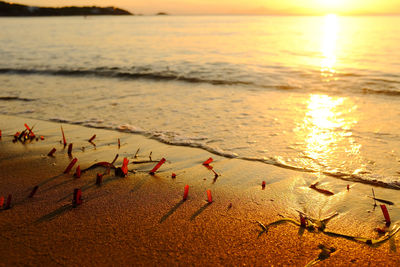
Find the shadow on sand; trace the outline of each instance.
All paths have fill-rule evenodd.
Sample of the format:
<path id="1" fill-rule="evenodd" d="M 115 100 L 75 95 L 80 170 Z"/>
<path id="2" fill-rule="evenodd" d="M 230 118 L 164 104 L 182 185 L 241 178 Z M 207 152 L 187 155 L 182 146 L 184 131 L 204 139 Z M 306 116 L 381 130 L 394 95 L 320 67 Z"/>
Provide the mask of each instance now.
<path id="1" fill-rule="evenodd" d="M 160 223 L 164 222 L 167 218 L 175 212 L 185 201 L 186 200 L 182 200 L 180 201 L 176 204 L 161 218 L 159 222 Z"/>
<path id="2" fill-rule="evenodd" d="M 46 221 L 50 221 L 58 216 L 62 215 L 63 213 L 73 209 L 73 208 L 72 204 L 67 204 L 43 216 L 34 222 L 37 224 L 39 224 Z"/>
<path id="3" fill-rule="evenodd" d="M 213 203 L 207 203 L 204 205 L 191 216 L 190 220 L 192 221 L 199 215 L 208 207 Z"/>

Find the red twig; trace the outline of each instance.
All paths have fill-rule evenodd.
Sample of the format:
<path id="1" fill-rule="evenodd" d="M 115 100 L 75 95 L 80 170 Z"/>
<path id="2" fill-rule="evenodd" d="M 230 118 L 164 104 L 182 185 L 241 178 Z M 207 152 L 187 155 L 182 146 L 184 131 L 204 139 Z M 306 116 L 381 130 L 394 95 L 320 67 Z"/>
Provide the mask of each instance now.
<path id="1" fill-rule="evenodd" d="M 202 164 L 205 165 L 209 165 L 213 160 L 211 157 L 210 158 L 203 162 Z"/>
<path id="2" fill-rule="evenodd" d="M 48 156 L 54 156 L 55 151 L 56 153 L 56 148 L 53 148 L 48 154 Z"/>
<path id="3" fill-rule="evenodd" d="M 162 158 L 156 165 L 149 173 L 152 175 L 156 174 L 155 173 L 161 166 L 163 164 L 167 161 L 166 160 L 165 158 Z"/>
<path id="4" fill-rule="evenodd" d="M 88 142 L 92 142 L 96 137 L 96 134 L 94 134 L 88 141 Z"/>
<path id="5" fill-rule="evenodd" d="M 61 128 L 63 140 L 64 148 L 67 144 L 65 136 L 62 125 L 61 124 Z"/>
<path id="6" fill-rule="evenodd" d="M 67 167 L 64 172 L 64 173 L 68 173 L 70 171 L 77 161 L 77 158 L 74 158 Z"/>
<path id="7" fill-rule="evenodd" d="M 213 202 L 211 192 L 210 190 L 207 190 L 207 199 L 208 203 L 212 203 Z"/>
<path id="8" fill-rule="evenodd" d="M 188 196 L 189 188 L 189 186 L 187 185 L 185 185 L 184 190 L 183 200 L 186 201 Z"/>

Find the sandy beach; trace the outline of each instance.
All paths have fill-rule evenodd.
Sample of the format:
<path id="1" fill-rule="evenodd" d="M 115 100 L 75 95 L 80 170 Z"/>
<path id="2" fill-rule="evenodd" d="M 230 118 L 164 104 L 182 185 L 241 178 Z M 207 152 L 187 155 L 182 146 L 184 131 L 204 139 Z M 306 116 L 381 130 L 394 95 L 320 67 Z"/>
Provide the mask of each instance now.
<path id="1" fill-rule="evenodd" d="M 73 143 L 72 157 L 67 156 L 67 148 L 63 148 L 60 124 L 12 116 L 0 115 L 0 128 L 2 135 L 0 142 L 0 197 L 12 194 L 12 208 L 0 210 L 0 266 L 42 265 L 55 266 L 95 265 L 198 266 L 239 265 L 262 266 L 303 266 L 319 256 L 322 250 L 318 247 L 334 248 L 334 252 L 319 264 L 329 266 L 367 265 L 380 266 L 397 266 L 400 260 L 397 250 L 399 239 L 397 235 L 382 244 L 375 246 L 306 229 L 290 223 L 284 223 L 271 227 L 264 233 L 258 221 L 266 225 L 282 218 L 280 215 L 299 221 L 298 209 L 309 216 L 321 219 L 334 213 L 339 212 L 325 227 L 330 231 L 347 235 L 380 238 L 373 228 L 383 226 L 385 222 L 379 207 L 373 211 L 373 201 L 365 196 L 371 186 L 360 184 L 350 184 L 350 191 L 346 189 L 348 181 L 330 182 L 331 177 L 292 171 L 260 163 L 216 156 L 200 149 L 167 145 L 140 135 L 66 124 L 62 124 L 68 144 Z M 120 154 L 114 166 L 121 166 L 124 157 L 130 160 L 128 177 L 116 177 L 113 170 L 104 176 L 102 185 L 96 185 L 96 174 L 106 172 L 106 168 L 98 167 L 83 173 L 81 178 L 74 178 L 73 174 L 77 165 L 84 169 L 103 161 L 111 162 L 116 154 Z M 12 142 L 14 133 L 24 129 L 24 123 L 34 127 L 33 132 L 45 139 L 26 143 Z M 153 176 L 147 173 L 156 163 L 131 164 L 132 161 L 148 161 L 150 152 L 154 162 L 164 157 L 167 161 Z M 83 203 L 76 207 L 71 206 L 74 188 L 81 188 Z M 321 187 L 333 192 L 334 196 L 327 196 L 309 188 L 310 184 L 318 180 Z M 210 157 L 215 160 L 210 164 L 219 175 L 216 179 L 214 173 L 201 164 Z M 79 160 L 69 174 L 62 173 L 73 157 Z M 393 223 L 398 220 L 399 212 L 392 205 L 389 209 Z M 185 185 L 190 185 L 187 201 L 182 200 Z M 207 201 L 206 190 L 211 190 L 213 199 L 211 205 Z M 95 146 L 86 141 L 96 133 Z M 57 149 L 52 158 L 46 155 L 53 147 Z M 32 198 L 27 197 L 38 184 L 38 190 Z M 262 181 L 266 181 L 266 188 L 262 189 Z M 139 147 L 138 158 L 133 158 Z M 122 145 L 118 149 L 118 137 Z"/>

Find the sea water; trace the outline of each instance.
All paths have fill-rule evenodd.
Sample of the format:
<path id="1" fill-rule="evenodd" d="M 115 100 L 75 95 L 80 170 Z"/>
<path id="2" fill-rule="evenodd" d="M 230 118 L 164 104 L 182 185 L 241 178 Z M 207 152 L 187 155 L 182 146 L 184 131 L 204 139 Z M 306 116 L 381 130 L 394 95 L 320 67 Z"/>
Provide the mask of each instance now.
<path id="1" fill-rule="evenodd" d="M 320 17 L 278 16 L 111 16 L 22 18 L 0 18 L 0 113 L 60 122 L 139 133 L 169 144 L 199 147 L 219 155 L 257 161 L 304 172 L 320 173 L 342 179 L 375 184 L 396 189 L 400 188 L 400 60 L 400 17 L 344 17 L 328 15 Z"/>

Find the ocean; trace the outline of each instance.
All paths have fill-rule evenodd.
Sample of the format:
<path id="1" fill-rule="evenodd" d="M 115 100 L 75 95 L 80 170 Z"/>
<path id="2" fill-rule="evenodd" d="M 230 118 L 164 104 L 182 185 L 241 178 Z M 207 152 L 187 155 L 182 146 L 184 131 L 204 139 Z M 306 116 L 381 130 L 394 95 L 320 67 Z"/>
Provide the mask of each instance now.
<path id="1" fill-rule="evenodd" d="M 328 15 L 321 17 L 282 16 L 117 16 L 16 18 L 0 18 L 0 114 L 4 114 L 142 134 L 168 144 L 197 147 L 225 157 L 256 161 L 302 172 L 317 173 L 355 182 L 374 184 L 393 189 L 400 189 L 400 41 L 400 16 L 348 17 Z"/>

